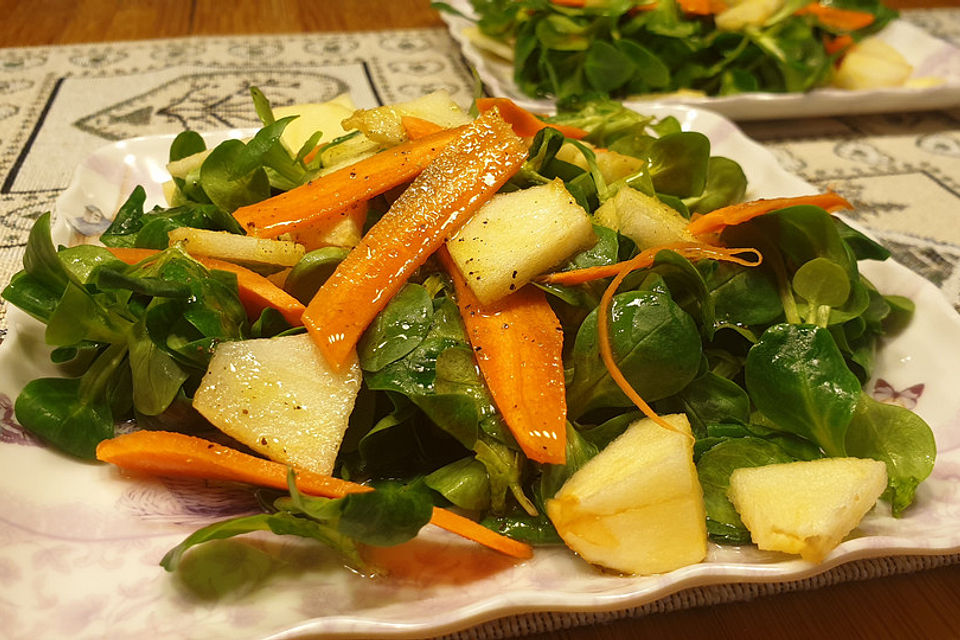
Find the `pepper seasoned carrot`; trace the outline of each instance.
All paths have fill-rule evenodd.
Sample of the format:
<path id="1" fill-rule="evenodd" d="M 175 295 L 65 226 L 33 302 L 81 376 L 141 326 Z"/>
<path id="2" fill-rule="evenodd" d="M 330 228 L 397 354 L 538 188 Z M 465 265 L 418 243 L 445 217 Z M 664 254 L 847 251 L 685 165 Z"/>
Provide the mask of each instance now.
<path id="1" fill-rule="evenodd" d="M 747 266 L 756 266 L 760 261 L 740 258 L 739 254 L 757 252 L 753 249 L 745 248 L 729 248 L 706 244 L 690 243 L 672 243 L 646 249 L 630 260 L 613 264 L 585 268 L 547 274 L 537 279 L 542 283 L 569 286 L 574 286 L 597 280 L 615 276 L 629 266 L 630 270 L 638 269 L 651 265 L 660 251 L 667 250 L 673 251 L 691 260 L 704 259 L 724 260 Z"/>
<path id="2" fill-rule="evenodd" d="M 97 458 L 126 470 L 157 475 L 231 481 L 284 490 L 288 488 L 287 481 L 288 467 L 282 464 L 253 456 L 207 440 L 174 432 L 152 431 L 137 431 L 102 441 L 97 448 Z M 435 506 L 430 523 L 510 556 L 523 559 L 531 557 L 533 552 L 529 545 L 503 536 L 475 522 Z M 373 491 L 371 487 L 299 469 L 296 474 L 296 486 L 303 494 L 331 498 L 340 498 L 352 493 Z"/>
<path id="3" fill-rule="evenodd" d="M 235 274 L 237 278 L 238 295 L 250 319 L 257 319 L 265 308 L 270 307 L 279 311 L 286 321 L 294 326 L 301 325 L 301 317 L 306 307 L 295 298 L 260 274 L 230 262 L 203 256 L 190 256 L 195 260 L 209 269 L 225 271 Z M 128 264 L 135 264 L 158 253 L 155 249 L 108 247 L 109 251 L 117 258 Z"/>
<path id="4" fill-rule="evenodd" d="M 564 371 L 561 356 L 563 341 L 562 327 L 542 291 L 532 286 L 526 286 L 492 304 L 482 306 L 470 289 L 444 246 L 436 253 L 455 284 L 458 305 L 481 372 L 496 405 L 519 445 L 528 458 L 540 463 L 561 464 L 565 462 L 566 438 L 566 409 Z"/>
<path id="5" fill-rule="evenodd" d="M 401 116 L 401 124 L 409 140 L 420 139 L 443 130 L 443 127 L 433 122 L 413 116 Z"/>
<path id="6" fill-rule="evenodd" d="M 291 240 L 304 246 L 307 252 L 333 244 L 340 246 L 350 246 L 358 241 L 361 236 L 368 211 L 369 201 L 360 201 L 346 208 L 338 214 L 323 217 L 306 223 L 290 233 Z M 352 242 L 348 243 L 342 242 L 352 236 Z M 341 225 L 352 225 L 352 229 L 347 226 L 345 230 Z"/>
<path id="7" fill-rule="evenodd" d="M 845 31 L 855 31 L 867 27 L 875 21 L 875 17 L 873 13 L 838 8 L 817 2 L 813 2 L 795 11 L 795 15 L 813 15 L 822 26 L 833 29 Z"/>
<path id="8" fill-rule="evenodd" d="M 248 233 L 257 237 L 272 238 L 324 217 L 336 216 L 358 202 L 366 201 L 414 178 L 459 134 L 460 129 L 445 129 L 423 138 L 406 142 L 266 200 L 237 209 L 233 215 Z"/>
<path id="9" fill-rule="evenodd" d="M 412 272 L 418 268 L 487 200 L 519 169 L 527 154 L 527 148 L 495 110 L 482 115 L 464 129 L 423 172 L 370 230 L 318 291 L 303 314 L 303 322 L 331 366 L 338 367 L 347 359 L 366 327 L 400 289 Z"/>
<path id="10" fill-rule="evenodd" d="M 820 207 L 829 212 L 845 209 L 850 209 L 854 207 L 845 199 L 832 191 L 824 194 L 756 200 L 727 206 L 696 218 L 687 225 L 687 230 L 695 235 L 702 235 L 721 231 L 728 226 L 734 226 L 779 209 L 799 205 L 811 205 Z"/>
<path id="11" fill-rule="evenodd" d="M 571 126 L 547 123 L 507 98 L 478 98 L 476 102 L 477 108 L 482 114 L 496 107 L 500 112 L 502 117 L 511 125 L 518 136 L 525 137 L 531 137 L 541 130 L 547 127 L 552 127 L 558 130 L 566 137 L 576 139 L 582 139 L 588 135 L 587 131 Z"/>

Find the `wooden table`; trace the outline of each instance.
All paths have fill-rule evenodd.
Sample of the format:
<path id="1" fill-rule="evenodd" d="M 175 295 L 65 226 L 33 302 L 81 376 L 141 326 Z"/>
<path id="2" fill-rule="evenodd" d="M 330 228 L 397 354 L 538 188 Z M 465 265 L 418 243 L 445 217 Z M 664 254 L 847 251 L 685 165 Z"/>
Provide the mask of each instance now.
<path id="1" fill-rule="evenodd" d="M 843 584 L 832 587 L 760 598 L 753 601 L 649 616 L 638 619 L 531 636 L 535 640 L 608 640 L 628 638 L 680 638 L 709 637 L 715 640 L 851 638 L 943 639 L 960 637 L 960 565 L 915 573 Z M 219 0 L 30 0 L 0 0 L 0 45 L 21 46 L 205 35 L 361 30 L 442 26 L 442 22 L 425 0 L 232 0 L 228 5 Z M 957 0 L 891 0 L 887 3 L 898 8 L 957 6 Z"/>

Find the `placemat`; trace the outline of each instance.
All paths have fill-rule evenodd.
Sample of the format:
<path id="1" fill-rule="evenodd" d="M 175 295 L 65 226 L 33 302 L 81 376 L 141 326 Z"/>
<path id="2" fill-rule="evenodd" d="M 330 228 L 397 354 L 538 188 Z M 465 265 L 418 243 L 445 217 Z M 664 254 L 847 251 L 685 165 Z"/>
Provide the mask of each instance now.
<path id="1" fill-rule="evenodd" d="M 201 131 L 258 125 L 247 91 L 250 84 L 262 87 L 276 104 L 326 100 L 348 90 L 360 108 L 407 99 L 444 87 L 462 104 L 471 101 L 474 80 L 444 29 L 345 34 L 198 38 L 51 47 L 0 49 L 0 284 L 19 269 L 29 227 L 40 214 L 51 209 L 79 161 L 102 144 L 132 137 L 176 132 L 188 128 Z M 960 309 L 960 227 L 956 222 L 960 204 L 960 104 L 953 110 L 746 123 L 745 132 L 772 150 L 784 167 L 819 187 L 834 189 L 857 205 L 854 217 L 891 248 L 896 259 L 938 285 L 956 308 Z M 505 638 L 585 624 L 669 611 L 930 568 L 960 561 L 960 555 L 904 556 L 854 562 L 809 579 L 789 583 L 724 585 L 686 590 L 645 606 L 609 613 L 541 613 L 510 617 L 445 637 L 461 639 Z M 905 11 L 903 17 L 960 47 L 960 9 Z M 0 306 L 0 340 L 5 333 L 4 309 Z"/>

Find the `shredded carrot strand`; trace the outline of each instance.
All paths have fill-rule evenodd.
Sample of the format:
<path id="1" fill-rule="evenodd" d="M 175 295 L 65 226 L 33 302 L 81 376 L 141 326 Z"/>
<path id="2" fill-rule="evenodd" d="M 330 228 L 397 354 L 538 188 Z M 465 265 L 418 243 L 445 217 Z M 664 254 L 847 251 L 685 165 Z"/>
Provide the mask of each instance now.
<path id="1" fill-rule="evenodd" d="M 829 212 L 845 209 L 853 209 L 853 205 L 843 197 L 833 191 L 822 194 L 756 200 L 735 204 L 721 208 L 695 218 L 687 225 L 687 230 L 694 235 L 702 235 L 721 231 L 728 226 L 734 226 L 748 221 L 756 217 L 787 207 L 801 205 L 808 205 L 817 206 Z"/>
<path id="2" fill-rule="evenodd" d="M 689 259 L 709 259 L 722 260 L 748 266 L 757 266 L 761 261 L 738 257 L 741 254 L 752 252 L 759 254 L 754 248 L 729 248 L 706 244 L 682 242 L 663 245 L 646 249 L 630 260 L 612 264 L 547 274 L 538 279 L 541 283 L 569 286 L 574 286 L 597 280 L 615 276 L 628 267 L 633 270 L 651 265 L 659 252 L 665 250 L 673 251 Z"/>
<path id="3" fill-rule="evenodd" d="M 658 252 L 665 247 L 658 247 L 642 252 L 630 260 L 618 264 L 620 269 L 603 293 L 598 309 L 598 327 L 599 349 L 601 358 L 611 377 L 624 394 L 649 418 L 665 429 L 679 433 L 683 433 L 661 417 L 647 404 L 626 378 L 615 362 L 609 329 L 609 321 L 613 297 L 623 280 L 633 271 L 650 265 Z M 685 247 L 670 247 L 682 255 L 685 250 L 692 250 L 701 257 L 708 257 L 719 260 L 725 260 L 749 266 L 758 266 L 762 260 L 761 254 L 756 249 L 732 249 L 707 245 L 689 245 Z M 754 262 L 739 258 L 735 253 L 754 252 L 757 258 Z"/>

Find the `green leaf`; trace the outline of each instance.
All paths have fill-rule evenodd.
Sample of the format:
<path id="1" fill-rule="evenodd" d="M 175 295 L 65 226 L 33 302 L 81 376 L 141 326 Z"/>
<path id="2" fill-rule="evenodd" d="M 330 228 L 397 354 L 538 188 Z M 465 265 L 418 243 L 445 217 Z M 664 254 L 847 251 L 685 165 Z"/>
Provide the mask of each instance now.
<path id="1" fill-rule="evenodd" d="M 433 505 L 427 493 L 414 486 L 404 486 L 397 483 L 377 483 L 376 491 L 351 494 L 342 499 L 342 505 L 338 528 L 341 533 L 359 542 L 376 546 L 390 546 L 402 543 L 416 537 L 420 529 L 431 520 Z"/>
<path id="2" fill-rule="evenodd" d="M 830 456 L 845 456 L 845 435 L 860 396 L 861 388 L 856 376 L 847 368 L 842 355 L 828 330 L 808 325 L 777 324 L 769 328 L 749 351 L 745 367 L 746 388 L 756 407 L 780 429 L 805 437 L 816 443 Z"/>
<path id="3" fill-rule="evenodd" d="M 379 371 L 389 364 L 402 358 L 415 349 L 426 337 L 433 320 L 433 303 L 431 297 L 425 288 L 419 284 L 408 283 L 399 291 L 383 310 L 374 319 L 359 341 L 357 349 L 361 368 L 372 372 Z"/>
<path id="4" fill-rule="evenodd" d="M 936 443 L 930 427 L 916 414 L 900 406 L 877 402 L 864 393 L 860 397 L 846 435 L 846 452 L 851 456 L 881 460 L 887 465 L 888 487 L 885 497 L 891 502 L 893 513 L 898 518 L 913 501 L 917 486 L 932 472 L 936 456 Z"/>

